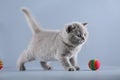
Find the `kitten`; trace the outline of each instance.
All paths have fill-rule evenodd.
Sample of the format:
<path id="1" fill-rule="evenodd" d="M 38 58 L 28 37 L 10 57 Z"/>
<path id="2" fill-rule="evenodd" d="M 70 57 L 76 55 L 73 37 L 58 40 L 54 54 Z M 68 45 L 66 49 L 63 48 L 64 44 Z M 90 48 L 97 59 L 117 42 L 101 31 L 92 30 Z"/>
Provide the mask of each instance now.
<path id="1" fill-rule="evenodd" d="M 58 31 L 54 31 L 46 30 L 42 28 L 41 28 L 32 15 L 27 8 L 22 8 L 22 12 L 23 12 L 28 23 L 32 32 L 32 39 L 28 47 L 19 57 L 17 63 L 17 65 L 20 71 L 22 71 L 26 70 L 25 66 L 23 65 L 27 62 L 29 62 L 35 60 L 39 60 L 42 67 L 46 70 L 50 70 L 53 68 L 47 63 L 50 61 L 56 61 L 60 62 L 62 66 L 63 66 L 65 70 L 72 71 L 78 70 L 80 69 L 77 62 L 77 56 L 79 52 L 80 51 L 82 46 L 87 40 L 88 36 L 88 32 L 86 27 L 87 25 L 87 23 L 74 22 L 72 23 L 66 24 L 63 30 Z"/>

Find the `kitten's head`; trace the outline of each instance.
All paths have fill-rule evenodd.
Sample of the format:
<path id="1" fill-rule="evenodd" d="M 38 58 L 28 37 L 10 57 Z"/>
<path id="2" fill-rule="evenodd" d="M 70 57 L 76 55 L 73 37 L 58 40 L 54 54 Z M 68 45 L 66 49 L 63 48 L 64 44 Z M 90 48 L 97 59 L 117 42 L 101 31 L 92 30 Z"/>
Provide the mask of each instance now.
<path id="1" fill-rule="evenodd" d="M 66 42 L 70 41 L 69 42 L 76 45 L 83 44 L 85 41 L 86 43 L 86 41 L 88 37 L 88 33 L 86 25 L 87 27 L 87 23 L 74 22 L 69 24 L 68 23 L 65 27 L 65 31 L 64 29 L 65 33 L 64 35 L 68 41 Z"/>

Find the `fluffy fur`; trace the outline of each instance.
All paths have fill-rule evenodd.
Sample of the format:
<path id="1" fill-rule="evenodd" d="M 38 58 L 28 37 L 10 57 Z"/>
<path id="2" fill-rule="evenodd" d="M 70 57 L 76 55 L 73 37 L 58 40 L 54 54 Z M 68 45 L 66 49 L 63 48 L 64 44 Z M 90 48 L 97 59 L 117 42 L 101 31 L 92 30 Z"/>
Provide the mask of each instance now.
<path id="1" fill-rule="evenodd" d="M 28 23 L 33 35 L 32 34 L 32 39 L 28 47 L 19 57 L 17 62 L 17 66 L 20 71 L 22 71 L 26 69 L 24 65 L 27 61 L 28 62 L 35 60 L 39 60 L 42 67 L 46 70 L 50 70 L 52 69 L 50 65 L 49 66 L 48 61 L 57 61 L 61 63 L 61 65 L 66 69 L 64 70 L 73 71 L 78 70 L 80 69 L 77 62 L 77 55 L 81 49 L 82 45 L 87 41 L 88 36 L 88 32 L 86 27 L 87 23 L 74 22 L 72 23 L 66 24 L 63 30 L 57 31 L 53 31 L 42 29 L 38 24 L 34 18 L 31 14 L 28 9 L 24 8 L 22 8 L 22 11 L 25 16 L 26 19 Z"/>

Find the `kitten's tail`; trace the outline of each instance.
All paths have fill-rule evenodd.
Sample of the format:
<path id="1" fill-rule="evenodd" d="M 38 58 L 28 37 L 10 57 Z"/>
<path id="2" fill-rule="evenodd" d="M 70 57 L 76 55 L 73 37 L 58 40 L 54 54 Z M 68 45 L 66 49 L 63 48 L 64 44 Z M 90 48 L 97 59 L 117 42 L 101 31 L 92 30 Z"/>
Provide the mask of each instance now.
<path id="1" fill-rule="evenodd" d="M 29 25 L 31 30 L 33 34 L 37 33 L 41 31 L 41 28 L 38 27 L 39 25 L 35 19 L 27 8 L 22 7 L 21 10 L 23 13 L 28 23 L 28 25 Z"/>

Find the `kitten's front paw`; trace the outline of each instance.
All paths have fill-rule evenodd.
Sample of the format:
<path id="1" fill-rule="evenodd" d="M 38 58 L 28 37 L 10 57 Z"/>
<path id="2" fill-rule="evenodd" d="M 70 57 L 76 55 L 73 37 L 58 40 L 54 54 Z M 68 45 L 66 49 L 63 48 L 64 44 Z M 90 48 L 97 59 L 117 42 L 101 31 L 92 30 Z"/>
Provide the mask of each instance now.
<path id="1" fill-rule="evenodd" d="M 54 68 L 50 66 L 45 66 L 47 67 L 43 67 L 45 71 L 46 70 L 52 70 Z"/>
<path id="2" fill-rule="evenodd" d="M 75 66 L 76 71 L 79 71 L 80 69 L 80 67 L 79 66 Z"/>
<path id="3" fill-rule="evenodd" d="M 75 68 L 73 67 L 69 67 L 68 66 L 67 71 L 75 71 Z"/>
<path id="4" fill-rule="evenodd" d="M 20 66 L 19 70 L 21 71 L 25 71 L 26 69 L 24 65 L 23 65 L 21 66 Z"/>
<path id="5" fill-rule="evenodd" d="M 52 70 L 53 68 L 54 67 L 48 66 L 47 70 Z"/>

